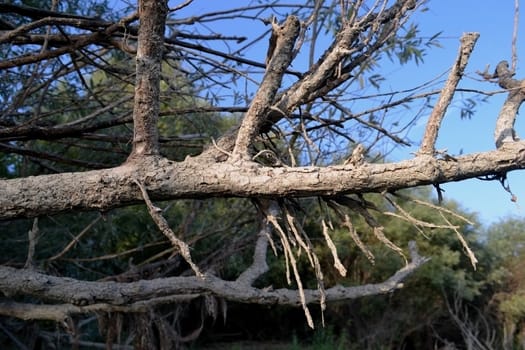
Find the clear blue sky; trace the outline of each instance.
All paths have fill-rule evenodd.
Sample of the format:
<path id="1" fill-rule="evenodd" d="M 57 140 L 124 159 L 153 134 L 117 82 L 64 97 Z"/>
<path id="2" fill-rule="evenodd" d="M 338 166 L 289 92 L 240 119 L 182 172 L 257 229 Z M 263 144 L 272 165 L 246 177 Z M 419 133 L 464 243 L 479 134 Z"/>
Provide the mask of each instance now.
<path id="1" fill-rule="evenodd" d="M 497 85 L 480 81 L 479 76 L 474 72 L 484 70 L 488 64 L 492 71 L 500 60 L 511 60 L 511 45 L 514 11 L 514 0 L 491 1 L 475 0 L 431 0 L 427 3 L 428 11 L 416 14 L 411 19 L 419 25 L 422 36 L 429 36 L 442 31 L 441 48 L 432 48 L 421 65 L 411 65 L 407 67 L 385 66 L 382 72 L 387 78 L 392 90 L 414 87 L 435 78 L 449 69 L 453 63 L 459 47 L 459 39 L 464 32 L 479 32 L 480 36 L 467 68 L 465 77 L 459 87 L 491 91 L 501 90 Z M 494 149 L 493 132 L 496 117 L 505 97 L 503 93 L 492 97 L 487 102 L 477 106 L 476 111 L 471 119 L 460 119 L 460 99 L 473 96 L 468 94 L 456 94 L 456 99 L 446 115 L 437 143 L 437 149 L 447 149 L 450 155 L 485 151 Z M 461 203 L 462 207 L 471 212 L 478 212 L 482 223 L 490 224 L 510 215 L 525 216 L 525 185 L 523 180 L 525 172 L 512 172 L 508 176 L 512 191 L 519 198 L 517 203 L 511 202 L 509 193 L 505 192 L 499 183 L 476 180 L 471 180 L 443 185 L 445 197 Z M 195 0 L 192 4 L 179 13 L 181 17 L 203 13 L 213 10 L 245 6 L 251 2 L 238 0 L 224 1 Z M 233 19 L 223 22 L 223 26 L 212 28 L 225 34 L 245 35 L 252 38 L 264 29 L 261 23 Z M 393 160 L 398 160 L 410 157 L 410 152 L 417 150 L 417 145 L 412 148 L 406 148 L 392 154 Z M 261 46 L 248 53 L 261 62 L 261 55 L 265 55 L 267 40 L 261 41 Z M 412 140 L 420 140 L 424 124 L 413 129 L 410 136 Z M 516 127 L 518 134 L 525 137 L 525 122 L 518 120 Z M 520 43 L 525 33 L 520 31 L 518 35 L 518 58 L 525 53 Z M 523 78 L 523 70 L 518 60 L 517 79 Z M 180 2 L 171 1 L 170 5 L 174 6 Z M 524 28 L 525 18 L 519 27 Z"/>
<path id="2" fill-rule="evenodd" d="M 433 49 L 415 75 L 413 79 L 422 79 L 429 78 L 449 68 L 457 54 L 459 37 L 465 32 L 479 32 L 480 36 L 467 67 L 466 78 L 461 82 L 461 87 L 492 91 L 500 89 L 496 85 L 480 81 L 475 71 L 483 71 L 488 64 L 492 71 L 500 60 L 511 60 L 511 45 L 514 15 L 514 0 L 493 1 L 459 0 L 430 0 L 428 4 L 429 11 L 417 14 L 414 18 L 420 26 L 422 32 L 432 33 L 443 31 L 442 49 Z M 518 203 L 510 202 L 510 195 L 504 191 L 499 183 L 476 180 L 472 180 L 444 185 L 445 196 L 457 200 L 467 210 L 478 212 L 482 222 L 489 224 L 510 215 L 525 216 L 525 171 L 509 173 L 508 177 L 511 189 L 518 198 Z M 453 106 L 449 109 L 439 136 L 437 148 L 447 148 L 451 154 L 478 152 L 494 149 L 493 132 L 496 117 L 505 98 L 504 93 L 490 98 L 487 103 L 478 106 L 472 119 L 461 120 L 458 108 Z M 525 55 L 524 46 L 519 44 L 525 39 L 525 18 L 520 17 L 517 52 L 518 52 L 517 79 L 525 79 L 523 67 L 520 63 Z M 525 122 L 518 117 L 516 128 L 518 135 L 525 137 Z M 520 8 L 522 14 L 525 8 Z"/>

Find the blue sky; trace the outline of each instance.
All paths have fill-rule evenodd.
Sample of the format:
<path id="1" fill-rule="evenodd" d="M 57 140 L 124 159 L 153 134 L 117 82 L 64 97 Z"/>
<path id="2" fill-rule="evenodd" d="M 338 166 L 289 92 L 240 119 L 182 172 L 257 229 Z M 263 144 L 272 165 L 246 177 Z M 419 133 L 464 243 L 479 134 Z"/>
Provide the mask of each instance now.
<path id="1" fill-rule="evenodd" d="M 459 37 L 465 32 L 479 32 L 480 36 L 467 67 L 466 75 L 459 87 L 479 89 L 489 91 L 500 90 L 497 85 L 480 81 L 475 71 L 483 71 L 488 64 L 493 70 L 499 61 L 506 60 L 511 61 L 511 45 L 514 16 L 514 0 L 494 1 L 456 0 L 432 0 L 428 3 L 429 11 L 417 14 L 414 18 L 420 26 L 422 33 L 443 31 L 442 49 L 433 49 L 425 59 L 425 63 L 418 69 L 415 79 L 421 74 L 421 79 L 429 78 L 449 68 L 457 54 Z M 522 217 L 525 215 L 525 186 L 524 182 L 525 172 L 511 172 L 508 176 L 511 189 L 518 198 L 518 203 L 510 202 L 510 195 L 504 191 L 499 183 L 473 180 L 443 185 L 446 191 L 445 196 L 457 200 L 466 210 L 478 212 L 483 223 L 489 224 L 511 215 Z M 451 154 L 478 152 L 494 149 L 493 130 L 497 115 L 505 97 L 503 93 L 490 98 L 487 103 L 478 106 L 472 119 L 461 119 L 458 108 L 453 106 L 448 111 L 438 138 L 437 148 L 447 148 Z M 523 41 L 525 19 L 520 18 L 517 46 L 518 60 L 516 79 L 523 79 L 523 69 L 520 60 L 525 52 L 519 41 Z M 525 137 L 524 122 L 518 118 L 516 128 L 518 135 Z"/>
<path id="2" fill-rule="evenodd" d="M 491 91 L 501 90 L 496 84 L 481 81 L 475 71 L 482 71 L 489 64 L 491 73 L 500 60 L 511 60 L 511 44 L 514 14 L 514 0 L 492 1 L 468 0 L 431 0 L 427 3 L 428 11 L 416 13 L 411 19 L 420 26 L 421 36 L 429 37 L 438 32 L 442 32 L 440 42 L 443 47 L 430 49 L 424 59 L 424 64 L 400 67 L 396 64 L 386 64 L 380 71 L 388 78 L 387 83 L 392 91 L 417 86 L 435 78 L 446 72 L 454 62 L 458 50 L 460 37 L 465 32 L 479 32 L 480 36 L 470 60 L 460 87 Z M 437 142 L 436 149 L 447 149 L 450 155 L 494 150 L 493 131 L 496 118 L 506 94 L 500 94 L 490 97 L 487 103 L 478 105 L 471 119 L 461 119 L 460 112 L 461 101 L 474 95 L 457 93 L 454 101 L 446 114 Z M 512 203 L 510 194 L 506 192 L 498 182 L 489 182 L 478 180 L 471 180 L 443 185 L 445 198 L 453 199 L 460 203 L 463 208 L 471 212 L 478 212 L 482 223 L 489 224 L 511 215 L 522 217 L 525 213 L 525 187 L 523 180 L 525 172 L 514 172 L 507 175 L 513 193 L 519 198 L 517 203 Z M 247 5 L 250 1 L 233 0 L 225 1 L 194 0 L 192 4 L 179 13 L 180 18 L 215 10 Z M 226 21 L 218 28 L 212 28 L 225 34 L 245 35 L 249 37 L 260 34 L 264 28 L 262 23 L 231 19 Z M 411 157 L 410 153 L 418 149 L 416 144 L 413 148 L 400 149 L 391 155 L 393 161 Z M 260 45 L 247 54 L 260 61 L 266 50 L 267 39 L 263 39 Z M 420 140 L 425 125 L 421 122 L 418 127 L 412 129 L 410 136 L 411 140 Z M 517 132 L 525 135 L 524 122 L 518 119 L 516 126 Z M 518 32 L 518 59 L 523 50 L 519 43 L 523 33 Z M 446 78 L 445 74 L 433 88 L 441 87 Z M 518 61 L 517 78 L 521 78 L 522 67 Z M 170 6 L 174 6 L 180 2 L 172 2 Z"/>

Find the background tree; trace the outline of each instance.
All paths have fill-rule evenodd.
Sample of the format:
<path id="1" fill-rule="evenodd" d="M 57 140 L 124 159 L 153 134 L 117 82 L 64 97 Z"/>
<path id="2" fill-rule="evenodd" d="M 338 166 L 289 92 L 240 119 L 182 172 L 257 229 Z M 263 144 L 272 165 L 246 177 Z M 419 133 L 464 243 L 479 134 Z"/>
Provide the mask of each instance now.
<path id="1" fill-rule="evenodd" d="M 24 320 L 49 320 L 57 322 L 72 344 L 83 344 L 82 334 L 94 330 L 93 323 L 81 321 L 83 315 L 97 315 L 98 326 L 107 344 L 133 342 L 137 348 L 171 348 L 196 337 L 204 327 L 204 320 L 226 315 L 227 302 L 300 306 L 310 328 L 321 321 L 327 303 L 388 293 L 402 287 L 402 282 L 428 260 L 418 253 L 414 238 L 445 229 L 456 241 L 451 251 L 443 252 L 443 269 L 464 258 L 475 267 L 478 263 L 465 238 L 475 222 L 441 205 L 440 184 L 483 176 L 504 183 L 506 172 L 524 167 L 524 144 L 516 139 L 513 124 L 522 99 L 521 82 L 504 62 L 483 78 L 496 81 L 510 93 L 495 127 L 495 151 L 457 156 L 434 149 L 438 132 L 478 36 L 470 32 L 461 39 L 458 57 L 441 92 L 416 89 L 397 93 L 381 90 L 380 60 L 395 57 L 401 65 L 411 60 L 420 62 L 428 46 L 436 45 L 435 38 L 419 39 L 417 25 L 409 22 L 410 14 L 423 9 L 424 1 L 314 1 L 299 5 L 264 3 L 187 17 L 180 15 L 192 0 L 180 4 L 143 0 L 136 8 L 123 6 L 109 11 L 107 3 L 47 2 L 0 4 L 1 22 L 0 45 L 1 95 L 0 138 L 1 160 L 0 201 L 4 257 L 0 268 L 1 314 Z M 386 156 L 392 147 L 410 144 L 405 132 L 430 108 L 431 112 L 419 151 L 412 158 L 392 164 Z M 261 34 L 253 39 L 200 31 L 235 17 L 260 21 Z M 281 259 L 285 284 L 263 280 L 272 254 L 267 254 L 268 245 Z M 406 189 L 432 184 L 439 195 L 435 204 Z M 61 342 L 41 329 L 45 323 L 32 323 L 30 341 Z M 268 37 L 268 52 L 255 60 L 246 58 L 246 52 Z M 362 260 L 379 265 L 384 256 L 395 262 L 386 269 L 360 268 Z M 198 306 L 201 312 L 193 324 L 178 322 Z M 17 324 L 4 332 L 12 343 L 19 343 Z M 466 291 L 478 289 L 475 281 L 465 277 Z M 365 85 L 377 89 L 372 96 L 360 93 Z M 319 304 L 320 315 L 312 317 L 310 304 Z M 322 37 L 332 41 L 322 52 L 319 45 Z M 356 274 L 351 284 L 341 282 L 351 272 Z M 345 265 L 342 250 L 353 246 Z M 336 240 L 345 231 L 345 245 Z"/>

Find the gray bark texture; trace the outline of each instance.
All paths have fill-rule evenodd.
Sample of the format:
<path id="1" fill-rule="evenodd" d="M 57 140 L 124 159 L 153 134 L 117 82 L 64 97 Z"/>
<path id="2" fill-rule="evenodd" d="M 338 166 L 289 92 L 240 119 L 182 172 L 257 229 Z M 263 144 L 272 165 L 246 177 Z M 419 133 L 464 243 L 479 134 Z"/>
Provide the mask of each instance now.
<path id="1" fill-rule="evenodd" d="M 341 194 L 394 191 L 399 189 L 458 181 L 517 170 L 525 168 L 525 142 L 510 143 L 497 150 L 444 159 L 424 155 L 396 163 L 374 164 L 365 164 L 361 166 L 343 165 L 323 167 L 266 167 L 254 162 L 229 163 L 201 163 L 198 156 L 178 163 L 159 157 L 147 157 L 138 162 L 128 163 L 116 168 L 79 173 L 65 173 L 0 181 L 0 219 L 31 217 L 53 214 L 75 210 L 104 210 L 142 202 L 140 190 L 133 180 L 138 180 L 145 185 L 152 200 L 159 200 L 210 197 L 288 197 L 332 196 Z"/>

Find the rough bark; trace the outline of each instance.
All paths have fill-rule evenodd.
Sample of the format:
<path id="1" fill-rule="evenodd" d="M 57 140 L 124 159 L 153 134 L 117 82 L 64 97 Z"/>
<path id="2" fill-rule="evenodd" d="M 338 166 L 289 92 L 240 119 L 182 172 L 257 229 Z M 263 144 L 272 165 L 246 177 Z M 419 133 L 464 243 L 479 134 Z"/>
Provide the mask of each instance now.
<path id="1" fill-rule="evenodd" d="M 0 220 L 47 215 L 74 210 L 103 210 L 141 202 L 141 194 L 134 178 L 144 184 L 152 200 L 212 197 L 295 197 L 328 196 L 340 194 L 389 191 L 426 185 L 435 185 L 484 176 L 501 174 L 514 170 L 525 168 L 525 142 L 513 142 L 493 151 L 472 154 L 454 158 L 437 159 L 431 156 L 421 156 L 396 163 L 374 164 L 365 164 L 361 166 L 344 165 L 323 167 L 265 167 L 255 163 L 201 163 L 198 156 L 179 163 L 156 157 L 150 157 L 133 164 L 129 163 L 116 168 L 78 173 L 64 173 L 0 181 Z"/>
<path id="2" fill-rule="evenodd" d="M 235 157 L 249 159 L 249 148 L 258 134 L 270 111 L 274 101 L 277 91 L 281 85 L 283 76 L 291 62 L 294 45 L 300 30 L 300 22 L 298 18 L 294 16 L 290 16 L 281 27 L 273 22 L 272 34 L 274 43 L 269 44 L 275 46 L 269 48 L 271 57 L 269 58 L 266 73 L 254 99 L 244 117 L 239 129 L 233 153 Z"/>
<path id="3" fill-rule="evenodd" d="M 168 7 L 166 1 L 150 0 L 140 0 L 139 5 L 139 13 L 140 21 L 136 59 L 136 70 L 135 97 L 133 115 L 134 130 L 133 143 L 133 148 L 130 158 L 134 158 L 146 155 L 155 155 L 159 153 L 158 144 L 158 134 L 157 123 L 159 114 L 160 94 L 160 74 L 163 51 L 165 24 Z"/>
<path id="4" fill-rule="evenodd" d="M 496 147 L 500 147 L 505 143 L 514 142 L 518 140 L 514 127 L 515 121 L 522 103 L 525 101 L 525 80 L 521 80 L 513 79 L 514 73 L 509 70 L 508 62 L 503 61 L 498 64 L 495 72 L 494 77 L 498 79 L 498 82 L 501 87 L 508 90 L 508 96 L 503 105 L 498 116 L 494 132 L 494 136 Z"/>

